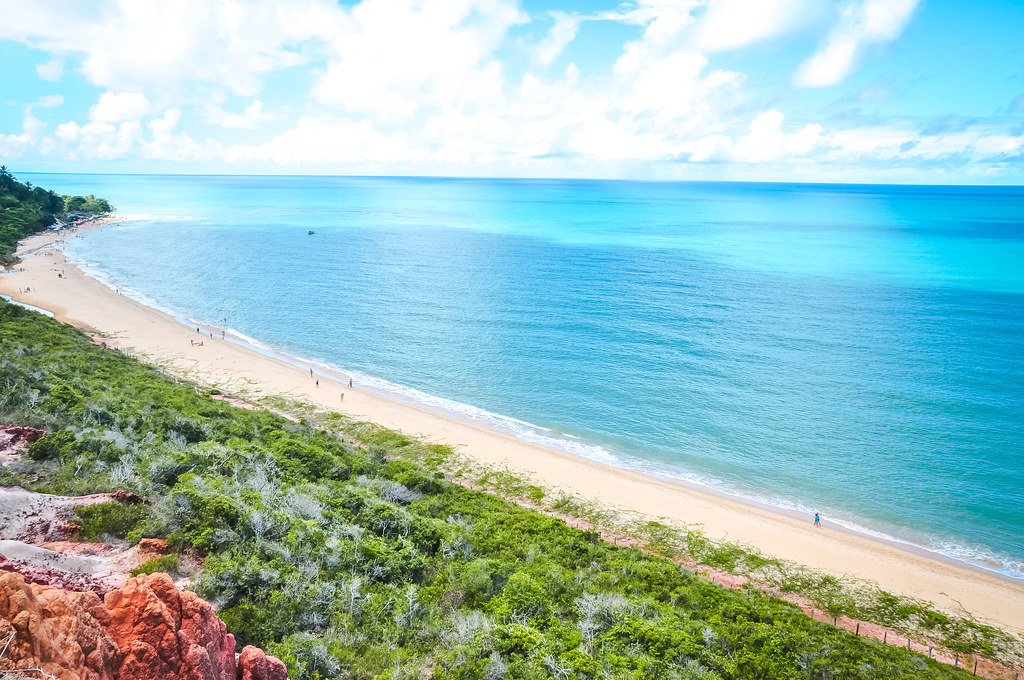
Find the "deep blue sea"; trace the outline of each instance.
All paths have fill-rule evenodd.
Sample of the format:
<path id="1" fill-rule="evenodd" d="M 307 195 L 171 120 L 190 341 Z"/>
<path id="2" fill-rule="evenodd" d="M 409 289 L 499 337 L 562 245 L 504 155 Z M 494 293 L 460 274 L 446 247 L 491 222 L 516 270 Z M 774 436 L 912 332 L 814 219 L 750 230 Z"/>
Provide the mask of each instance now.
<path id="1" fill-rule="evenodd" d="M 271 348 L 345 370 L 376 386 L 594 459 L 700 483 L 913 543 L 1024 578 L 1024 188 L 321 177 L 36 175 L 22 177 L 64 193 L 91 193 L 108 198 L 130 221 L 90 232 L 69 244 L 69 253 L 114 284 L 185 318 L 228 327 Z"/>

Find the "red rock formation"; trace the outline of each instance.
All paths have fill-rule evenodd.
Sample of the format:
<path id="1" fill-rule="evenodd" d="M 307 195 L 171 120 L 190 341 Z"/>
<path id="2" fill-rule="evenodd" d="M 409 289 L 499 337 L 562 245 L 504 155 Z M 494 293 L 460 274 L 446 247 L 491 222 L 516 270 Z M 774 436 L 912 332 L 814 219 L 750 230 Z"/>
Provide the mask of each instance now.
<path id="1" fill-rule="evenodd" d="M 107 593 L 103 602 L 110 615 L 108 630 L 117 641 L 125 659 L 120 675 L 123 680 L 163 678 L 184 671 L 179 677 L 195 680 L 235 680 L 234 637 L 226 632 L 225 624 L 216 617 L 210 605 L 191 592 L 178 590 L 167 574 L 155 574 L 150 576 L 142 575 L 128 581 L 123 589 Z"/>
<path id="2" fill-rule="evenodd" d="M 47 433 L 43 430 L 29 427 L 15 426 L 0 426 L 0 455 L 6 455 L 10 458 L 15 458 L 19 453 L 27 448 L 32 443 L 39 439 Z"/>
<path id="3" fill-rule="evenodd" d="M 109 496 L 110 500 L 119 502 L 127 505 L 142 504 L 146 502 L 140 497 L 133 493 L 122 490 L 116 490 L 107 494 L 100 494 L 103 496 Z"/>
<path id="4" fill-rule="evenodd" d="M 103 628 L 109 617 L 99 597 L 92 592 L 70 593 L 55 588 L 28 583 L 20 574 L 0 573 L 0 639 L 5 640 L 15 633 L 0 664 L 4 670 L 38 668 L 63 680 L 115 680 L 117 670 L 121 664 L 121 655 L 115 642 Z"/>
<path id="5" fill-rule="evenodd" d="M 167 554 L 168 550 L 168 545 L 166 541 L 158 538 L 144 538 L 139 541 L 138 545 L 139 551 L 147 555 L 147 560 L 149 555 L 156 556 L 161 556 Z"/>
<path id="6" fill-rule="evenodd" d="M 238 659 L 238 680 L 287 680 L 287 670 L 285 664 L 275 657 L 266 655 L 261 649 L 253 646 L 246 646 L 242 651 Z"/>
<path id="7" fill-rule="evenodd" d="M 0 640 L 5 640 L 12 632 L 16 634 L 0 663 L 0 669 L 39 668 L 63 680 L 286 680 L 285 664 L 254 647 L 246 647 L 236 663 L 233 638 L 208 604 L 193 593 L 178 590 L 166 574 L 143 575 L 130 579 L 123 588 L 108 592 L 102 600 L 93 592 L 75 593 L 29 583 L 20 574 L 0 573 Z"/>

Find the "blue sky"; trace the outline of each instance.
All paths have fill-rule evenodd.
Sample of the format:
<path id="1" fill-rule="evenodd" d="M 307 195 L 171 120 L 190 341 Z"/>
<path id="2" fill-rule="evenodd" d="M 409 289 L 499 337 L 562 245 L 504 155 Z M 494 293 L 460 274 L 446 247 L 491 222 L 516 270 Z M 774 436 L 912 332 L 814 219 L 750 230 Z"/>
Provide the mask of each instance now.
<path id="1" fill-rule="evenodd" d="M 0 31 L 0 162 L 17 171 L 290 173 L 569 177 L 731 180 L 1024 184 L 1024 3 L 1005 0 L 638 0 L 631 2 L 503 0 L 369 0 L 341 4 L 324 0 L 180 0 L 172 3 L 141 0 L 39 0 L 6 5 Z"/>

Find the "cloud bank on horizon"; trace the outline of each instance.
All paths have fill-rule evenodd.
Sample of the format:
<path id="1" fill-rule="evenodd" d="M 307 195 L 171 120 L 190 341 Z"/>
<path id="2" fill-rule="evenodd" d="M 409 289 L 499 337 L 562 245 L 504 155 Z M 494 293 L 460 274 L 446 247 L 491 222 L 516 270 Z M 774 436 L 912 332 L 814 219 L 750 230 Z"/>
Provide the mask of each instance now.
<path id="1" fill-rule="evenodd" d="M 43 0 L 7 5 L 0 29 L 4 103 L 0 110 L 0 161 L 24 170 L 624 177 L 628 178 L 1023 183 L 1024 173 L 1024 6 L 1000 0 L 964 4 L 940 0 L 569 0 L 541 4 L 515 0 L 363 0 L 346 4 L 322 0 L 101 0 L 89 3 Z"/>

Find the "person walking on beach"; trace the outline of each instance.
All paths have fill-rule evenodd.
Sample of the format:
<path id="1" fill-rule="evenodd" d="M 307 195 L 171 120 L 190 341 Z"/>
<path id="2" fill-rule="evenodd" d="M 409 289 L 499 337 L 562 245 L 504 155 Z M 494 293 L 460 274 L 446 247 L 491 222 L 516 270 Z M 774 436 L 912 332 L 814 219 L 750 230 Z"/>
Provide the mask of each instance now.
<path id="1" fill-rule="evenodd" d="M 343 401 L 344 399 L 344 393 L 341 393 L 340 396 L 340 401 Z"/>
<path id="2" fill-rule="evenodd" d="M 820 529 L 822 525 L 821 525 L 819 513 L 816 512 L 814 518 L 814 525 Z"/>
<path id="3" fill-rule="evenodd" d="M 351 378 L 350 377 L 348 384 L 350 388 L 353 387 L 353 382 Z"/>
<path id="4" fill-rule="evenodd" d="M 316 380 L 315 386 L 318 388 L 319 386 L 319 380 Z"/>
<path id="5" fill-rule="evenodd" d="M 309 369 L 310 377 L 313 377 L 314 373 L 312 368 Z"/>

